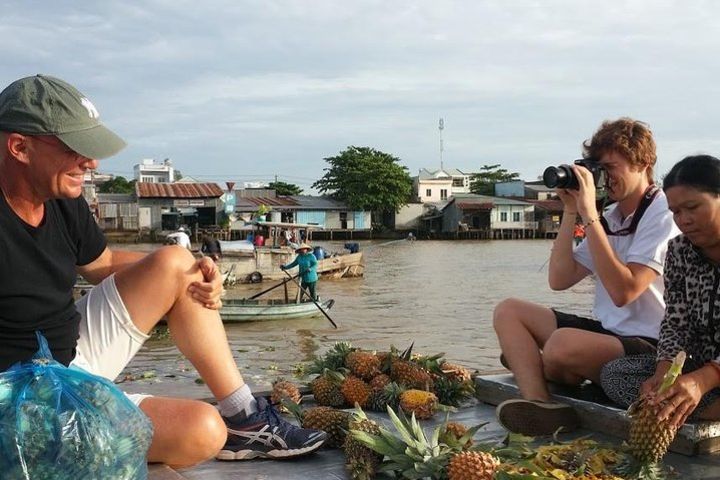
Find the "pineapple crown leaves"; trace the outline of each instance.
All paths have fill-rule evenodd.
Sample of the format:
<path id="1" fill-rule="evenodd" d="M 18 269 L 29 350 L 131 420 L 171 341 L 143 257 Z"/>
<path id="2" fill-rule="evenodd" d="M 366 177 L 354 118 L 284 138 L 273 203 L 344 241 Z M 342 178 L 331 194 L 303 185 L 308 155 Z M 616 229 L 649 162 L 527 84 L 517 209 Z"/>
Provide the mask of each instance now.
<path id="1" fill-rule="evenodd" d="M 681 373 L 686 359 L 686 354 L 684 351 L 680 351 L 673 360 L 672 364 L 664 376 L 661 384 L 658 390 L 658 393 L 662 393 L 670 387 L 676 380 Z"/>
<path id="2" fill-rule="evenodd" d="M 346 378 L 345 374 L 349 373 L 349 370 L 342 368 L 338 370 L 333 370 L 325 368 L 314 378 L 306 385 L 309 387 L 312 385 L 313 380 L 316 380 L 317 378 L 324 377 L 328 380 L 334 385 L 339 386 Z"/>
<path id="3" fill-rule="evenodd" d="M 496 480 L 557 480 L 557 477 L 553 476 L 552 477 L 544 475 L 540 472 L 534 472 L 529 474 L 523 473 L 517 473 L 500 470 L 495 473 L 494 478 Z"/>
<path id="4" fill-rule="evenodd" d="M 648 463 L 642 463 L 633 458 L 630 454 L 614 468 L 613 473 L 629 480 L 664 480 L 669 477 L 667 473 L 660 462 Z"/>
<path id="5" fill-rule="evenodd" d="M 673 360 L 668 370 L 663 377 L 661 383 L 656 392 L 658 394 L 662 393 L 672 386 L 677 379 L 682 374 L 682 370 L 686 359 L 686 353 L 680 350 Z M 627 411 L 628 415 L 632 417 L 641 411 L 641 408 L 645 403 L 646 398 L 642 396 L 628 407 Z"/>
<path id="6" fill-rule="evenodd" d="M 352 351 L 357 350 L 347 342 L 336 342 L 330 350 L 325 353 L 322 357 L 315 357 L 310 365 L 307 369 L 307 374 L 319 374 L 326 370 L 331 370 L 336 371 L 344 367 L 346 356 Z"/>
<path id="7" fill-rule="evenodd" d="M 410 419 L 399 409 L 397 414 L 393 409 L 388 407 L 388 412 L 397 433 L 392 433 L 384 427 L 380 427 L 380 434 L 376 435 L 355 431 L 351 432 L 354 438 L 384 456 L 384 462 L 380 470 L 384 472 L 393 472 L 397 478 L 414 479 L 424 479 L 429 478 L 438 479 L 447 478 L 446 469 L 451 455 L 460 450 L 450 448 L 439 441 L 442 426 L 437 427 L 429 438 L 413 415 Z"/>
<path id="8" fill-rule="evenodd" d="M 469 428 L 467 430 L 462 436 L 456 439 L 454 438 L 445 438 L 445 444 L 452 449 L 459 451 L 466 450 L 465 445 L 467 445 L 468 441 L 472 439 L 479 430 L 489 424 L 489 422 L 485 422 Z M 437 429 L 440 436 L 447 431 L 447 426 L 449 422 L 449 414 L 447 414 L 444 421 Z M 489 452 L 489 447 L 480 446 L 480 450 Z"/>
<path id="9" fill-rule="evenodd" d="M 287 398 L 283 398 L 281 402 L 284 407 L 295 417 L 299 424 L 299 425 L 303 425 L 304 412 L 302 408 L 299 404 Z"/>
<path id="10" fill-rule="evenodd" d="M 433 389 L 437 396 L 440 403 L 456 407 L 460 406 L 463 402 L 467 401 L 474 397 L 476 391 L 474 381 L 462 382 L 454 381 L 447 377 L 441 376 L 434 382 Z"/>

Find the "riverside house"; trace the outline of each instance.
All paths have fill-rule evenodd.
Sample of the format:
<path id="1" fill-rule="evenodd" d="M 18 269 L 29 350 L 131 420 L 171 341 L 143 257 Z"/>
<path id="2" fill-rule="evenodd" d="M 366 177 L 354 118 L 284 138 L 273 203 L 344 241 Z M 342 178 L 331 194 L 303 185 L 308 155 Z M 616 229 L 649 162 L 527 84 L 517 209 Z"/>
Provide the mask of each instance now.
<path id="1" fill-rule="evenodd" d="M 277 195 L 271 190 L 264 191 L 273 193 L 245 192 L 241 190 L 236 190 L 236 199 L 235 212 L 238 217 L 248 222 L 261 205 L 268 207 L 269 211 L 266 217 L 266 221 L 317 225 L 321 228 L 312 235 L 314 239 L 351 239 L 359 236 L 363 238 L 370 235 L 371 225 L 371 212 L 350 209 L 346 204 L 327 197 L 304 195 L 283 196 Z"/>
<path id="2" fill-rule="evenodd" d="M 442 218 L 441 230 L 442 236 L 458 238 L 485 238 L 489 239 L 518 238 L 534 238 L 538 227 L 534 217 L 535 208 L 533 204 L 529 202 L 507 198 L 470 194 L 458 194 L 451 198 L 447 205 L 441 210 Z"/>

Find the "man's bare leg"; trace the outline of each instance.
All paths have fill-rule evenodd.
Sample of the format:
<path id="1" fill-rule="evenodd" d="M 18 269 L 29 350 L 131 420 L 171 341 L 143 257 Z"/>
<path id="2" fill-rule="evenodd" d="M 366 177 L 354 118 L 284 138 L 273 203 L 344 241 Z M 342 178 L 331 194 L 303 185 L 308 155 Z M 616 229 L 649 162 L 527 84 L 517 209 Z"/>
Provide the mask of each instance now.
<path id="1" fill-rule="evenodd" d="M 204 280 L 195 259 L 187 250 L 180 247 L 167 247 L 159 249 L 137 263 L 117 273 L 115 280 L 120 295 L 135 325 L 144 333 L 149 333 L 162 317 L 166 316 L 171 334 L 178 348 L 192 363 L 217 399 L 223 399 L 243 386 L 244 382 L 232 356 L 218 311 L 209 309 L 194 300 L 188 290 L 191 283 Z M 142 400 L 140 407 L 150 418 L 154 426 L 153 439 L 147 460 L 177 466 L 189 466 L 211 458 L 222 448 L 227 438 L 226 425 L 215 407 L 199 401 L 155 397 Z"/>
<path id="2" fill-rule="evenodd" d="M 192 282 L 204 280 L 193 255 L 184 248 L 172 246 L 159 249 L 133 265 L 117 273 L 115 280 L 120 295 L 135 325 L 144 333 L 149 333 L 162 317 L 166 316 L 171 335 L 178 348 L 192 363 L 217 399 L 228 396 L 244 384 L 229 347 L 224 328 L 218 311 L 209 309 L 193 299 L 188 290 Z"/>
<path id="3" fill-rule="evenodd" d="M 618 358 L 625 354 L 623 346 L 619 339 L 613 336 L 572 328 L 562 328 L 555 331 L 546 342 L 543 353 L 544 371 L 544 376 L 549 380 L 564 384 L 577 385 L 588 379 L 599 384 L 602 367 L 608 362 Z"/>
<path id="4" fill-rule="evenodd" d="M 514 375 L 522 397 L 526 399 L 546 401 L 550 398 L 544 374 L 543 359 L 541 352 L 546 342 L 557 328 L 557 323 L 554 312 L 549 308 L 519 299 L 509 298 L 499 303 L 494 310 L 493 323 L 502 351 Z"/>
<path id="5" fill-rule="evenodd" d="M 227 436 L 226 426 L 215 407 L 202 401 L 162 397 L 150 397 L 143 400 L 140 404 L 140 408 L 151 420 L 154 426 L 153 440 L 148 453 L 147 461 L 153 463 L 163 463 L 176 468 L 191 466 L 213 458 L 226 442 Z"/>

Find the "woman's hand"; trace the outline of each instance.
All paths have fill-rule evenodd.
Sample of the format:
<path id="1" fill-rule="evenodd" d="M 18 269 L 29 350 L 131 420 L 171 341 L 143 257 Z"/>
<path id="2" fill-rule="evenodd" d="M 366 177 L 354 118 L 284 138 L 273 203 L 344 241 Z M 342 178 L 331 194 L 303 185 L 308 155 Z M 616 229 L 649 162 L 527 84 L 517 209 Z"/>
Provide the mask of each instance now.
<path id="1" fill-rule="evenodd" d="M 656 395 L 650 402 L 650 403 L 661 407 L 658 413 L 658 420 L 668 420 L 677 427 L 681 426 L 695 409 L 699 403 L 704 393 L 696 375 L 692 373 L 682 375 L 677 378 L 673 385 L 664 392 Z"/>
<path id="2" fill-rule="evenodd" d="M 219 310 L 222 306 L 221 295 L 224 293 L 222 277 L 216 264 L 208 257 L 203 257 L 198 260 L 197 265 L 203 275 L 203 282 L 193 282 L 189 287 L 189 291 L 193 298 L 204 305 L 207 309 Z"/>

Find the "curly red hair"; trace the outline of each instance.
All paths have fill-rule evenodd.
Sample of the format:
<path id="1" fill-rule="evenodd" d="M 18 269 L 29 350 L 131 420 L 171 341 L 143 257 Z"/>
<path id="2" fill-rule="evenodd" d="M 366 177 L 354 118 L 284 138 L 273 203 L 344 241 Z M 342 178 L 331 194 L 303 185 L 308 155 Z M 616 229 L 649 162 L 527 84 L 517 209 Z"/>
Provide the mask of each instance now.
<path id="1" fill-rule="evenodd" d="M 651 131 L 648 124 L 626 117 L 613 121 L 605 121 L 595 133 L 592 138 L 583 142 L 583 157 L 599 159 L 604 155 L 613 152 L 618 153 L 628 160 L 630 164 L 640 168 L 647 167 L 646 173 L 650 183 L 654 183 L 653 174 L 657 158 L 656 151 L 656 145 Z"/>

